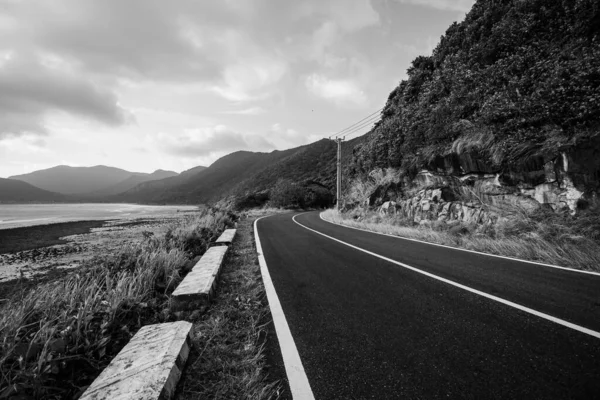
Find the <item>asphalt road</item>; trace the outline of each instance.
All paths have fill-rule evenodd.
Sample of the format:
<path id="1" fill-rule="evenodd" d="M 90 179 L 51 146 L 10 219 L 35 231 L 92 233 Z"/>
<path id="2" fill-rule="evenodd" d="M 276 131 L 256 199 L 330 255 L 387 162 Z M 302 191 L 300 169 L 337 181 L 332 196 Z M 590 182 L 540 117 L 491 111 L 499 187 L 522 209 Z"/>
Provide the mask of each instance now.
<path id="1" fill-rule="evenodd" d="M 261 219 L 258 223 L 258 230 L 268 268 L 311 386 L 316 399 L 414 399 L 447 398 L 498 399 L 515 398 L 538 399 L 600 398 L 600 339 L 440 281 L 326 238 L 295 223 L 290 213 Z M 600 276 L 585 274 L 459 251 L 341 227 L 321 220 L 317 212 L 297 215 L 296 220 L 305 226 L 366 250 L 458 283 L 595 331 L 600 331 Z"/>

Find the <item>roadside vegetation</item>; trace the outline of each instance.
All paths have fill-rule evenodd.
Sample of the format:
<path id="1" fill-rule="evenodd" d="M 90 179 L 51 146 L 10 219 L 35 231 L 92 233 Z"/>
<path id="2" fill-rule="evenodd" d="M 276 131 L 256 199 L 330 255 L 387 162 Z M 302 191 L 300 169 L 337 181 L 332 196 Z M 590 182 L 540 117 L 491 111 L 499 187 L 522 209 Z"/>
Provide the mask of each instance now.
<path id="1" fill-rule="evenodd" d="M 434 243 L 499 255 L 540 262 L 583 270 L 600 271 L 600 210 L 590 209 L 581 212 L 575 216 L 542 209 L 530 214 L 522 212 L 508 219 L 502 219 L 493 225 L 482 225 L 458 223 L 450 224 L 440 221 L 419 225 L 409 219 L 396 215 L 383 215 L 374 211 L 356 209 L 345 213 L 339 213 L 333 210 L 327 210 L 321 215 L 328 221 L 352 227 Z"/>
<path id="2" fill-rule="evenodd" d="M 264 207 L 287 209 L 302 209 L 323 208 L 331 206 L 334 201 L 334 197 L 331 191 L 326 187 L 315 182 L 309 181 L 301 183 L 294 182 L 286 179 L 279 179 L 271 188 L 262 192 L 255 192 L 236 197 L 232 202 L 231 207 L 239 211 Z"/>
<path id="3" fill-rule="evenodd" d="M 548 159 L 556 157 L 559 152 L 596 134 L 600 117 L 600 80 L 598 74 L 600 55 L 600 3 L 595 0 L 563 1 L 548 2 L 544 0 L 511 1 L 478 0 L 462 22 L 451 24 L 430 56 L 418 56 L 407 70 L 408 79 L 404 80 L 390 93 L 381 118 L 360 147 L 355 150 L 352 168 L 365 173 L 376 168 L 395 167 L 411 175 L 427 165 L 429 170 L 444 165 L 442 158 L 454 153 L 475 152 L 479 160 L 493 170 L 522 168 L 536 156 Z"/>
<path id="4" fill-rule="evenodd" d="M 193 257 L 202 254 L 225 227 L 232 225 L 233 214 L 206 208 L 198 213 L 186 216 L 172 223 L 166 233 L 158 238 L 148 231 L 140 244 L 125 246 L 116 253 L 99 255 L 68 275 L 15 294 L 0 306 L 0 399 L 16 396 L 20 398 L 72 398 L 82 393 L 85 389 L 137 331 L 143 325 L 177 320 L 183 316 L 169 311 L 169 295 L 185 275 Z"/>
<path id="5" fill-rule="evenodd" d="M 191 354 L 179 385 L 178 400 L 205 398 L 218 399 L 241 399 L 256 400 L 278 398 L 283 390 L 281 384 L 267 374 L 264 347 L 267 334 L 267 327 L 271 317 L 259 268 L 253 235 L 253 216 L 247 217 L 243 216 L 238 224 L 236 238 L 230 252 L 226 258 L 219 280 L 219 285 L 216 296 L 207 312 L 194 322 Z M 252 215 L 269 213 L 269 211 L 248 213 Z"/>

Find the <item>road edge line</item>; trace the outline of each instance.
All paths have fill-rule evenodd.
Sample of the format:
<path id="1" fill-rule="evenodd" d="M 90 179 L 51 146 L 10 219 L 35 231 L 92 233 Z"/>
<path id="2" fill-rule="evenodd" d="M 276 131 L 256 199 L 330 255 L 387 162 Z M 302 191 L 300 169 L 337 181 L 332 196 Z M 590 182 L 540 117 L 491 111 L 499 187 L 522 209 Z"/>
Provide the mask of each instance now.
<path id="1" fill-rule="evenodd" d="M 319 214 L 320 219 L 326 222 L 334 225 L 366 232 L 390 237 L 405 240 L 431 245 L 460 251 L 473 253 L 491 257 L 506 259 L 520 262 L 530 264 L 559 269 L 567 271 L 593 275 L 600 276 L 600 272 L 581 270 L 550 264 L 542 263 L 534 261 L 521 259 L 513 257 L 499 255 L 472 250 L 435 243 L 425 241 L 417 239 L 379 232 L 369 230 L 345 225 L 328 220 L 323 217 L 321 211 Z"/>
<path id="2" fill-rule="evenodd" d="M 303 366 L 296 346 L 273 283 L 267 267 L 258 232 L 257 224 L 259 220 L 269 216 L 264 216 L 254 220 L 254 232 L 257 254 L 264 286 L 266 294 L 277 336 L 292 396 L 294 400 L 314 400 L 314 396 Z"/>
<path id="3" fill-rule="evenodd" d="M 303 214 L 299 214 L 291 218 L 295 223 L 306 229 L 340 243 L 373 256 L 429 277 L 451 285 L 470 292 L 520 310 L 555 323 L 589 335 L 596 338 L 600 339 L 600 333 L 564 320 L 552 316 L 518 304 L 464 285 L 419 269 L 364 249 L 335 238 L 308 227 L 295 220 L 295 218 Z"/>

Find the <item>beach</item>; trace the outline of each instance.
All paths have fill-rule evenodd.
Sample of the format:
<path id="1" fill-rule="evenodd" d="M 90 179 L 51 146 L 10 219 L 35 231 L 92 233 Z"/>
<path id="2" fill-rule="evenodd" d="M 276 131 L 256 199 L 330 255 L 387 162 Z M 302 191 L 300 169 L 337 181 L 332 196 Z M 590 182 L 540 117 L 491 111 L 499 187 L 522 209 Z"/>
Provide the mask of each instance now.
<path id="1" fill-rule="evenodd" d="M 3 217 L 4 224 L 0 224 L 0 300 L 5 298 L 17 288 L 16 284 L 30 286 L 63 274 L 68 271 L 78 267 L 95 256 L 117 251 L 121 248 L 140 241 L 146 236 L 163 234 L 171 223 L 196 211 L 197 207 L 184 206 L 174 207 L 122 205 L 90 205 L 86 208 L 79 205 L 71 205 L 72 211 L 66 205 L 0 205 L 0 213 Z M 42 225 L 32 224 L 33 220 L 47 222 Z M 20 214 L 15 213 L 8 215 L 10 210 L 19 210 Z"/>

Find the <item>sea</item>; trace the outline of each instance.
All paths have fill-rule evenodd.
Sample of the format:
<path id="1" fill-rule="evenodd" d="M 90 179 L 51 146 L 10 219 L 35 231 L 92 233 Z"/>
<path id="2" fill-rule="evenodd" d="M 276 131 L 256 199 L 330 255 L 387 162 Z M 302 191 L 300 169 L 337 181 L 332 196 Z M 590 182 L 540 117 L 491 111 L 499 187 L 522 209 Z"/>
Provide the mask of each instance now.
<path id="1" fill-rule="evenodd" d="M 175 215 L 181 212 L 189 212 L 199 209 L 195 206 L 155 206 L 131 204 L 78 203 L 76 204 L 0 204 L 0 229 L 50 224 L 53 223 L 89 220 L 130 219 L 135 219 L 149 217 L 166 217 Z"/>

